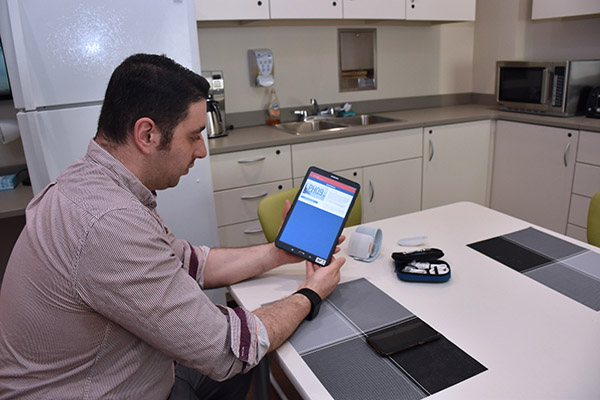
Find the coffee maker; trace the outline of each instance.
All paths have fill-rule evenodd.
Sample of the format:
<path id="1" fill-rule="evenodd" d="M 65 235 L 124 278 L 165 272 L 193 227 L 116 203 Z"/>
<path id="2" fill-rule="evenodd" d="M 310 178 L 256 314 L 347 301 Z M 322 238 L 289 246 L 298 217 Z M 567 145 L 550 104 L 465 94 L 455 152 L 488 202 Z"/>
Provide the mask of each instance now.
<path id="1" fill-rule="evenodd" d="M 201 74 L 210 83 L 209 97 L 207 100 L 207 134 L 208 138 L 213 138 L 225 136 L 227 135 L 227 128 L 225 114 L 225 105 L 224 82 L 222 71 L 202 71 Z"/>

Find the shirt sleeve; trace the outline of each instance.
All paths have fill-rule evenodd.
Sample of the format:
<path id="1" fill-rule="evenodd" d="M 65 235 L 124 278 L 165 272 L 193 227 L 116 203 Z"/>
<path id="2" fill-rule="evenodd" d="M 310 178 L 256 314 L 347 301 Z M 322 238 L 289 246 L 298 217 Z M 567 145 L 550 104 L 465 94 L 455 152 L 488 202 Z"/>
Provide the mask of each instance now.
<path id="1" fill-rule="evenodd" d="M 200 288 L 198 276 L 202 276 L 203 269 L 209 248 L 191 246 L 186 242 L 177 241 L 175 246 L 161 221 L 146 209 L 119 209 L 106 213 L 95 223 L 82 241 L 76 268 L 74 288 L 84 302 L 96 311 L 160 351 L 216 380 L 224 380 L 238 373 L 245 372 L 257 364 L 269 348 L 268 336 L 263 324 L 254 314 L 242 308 L 232 309 L 214 305 Z M 198 269 L 196 279 L 190 273 L 194 257 L 198 258 Z"/>

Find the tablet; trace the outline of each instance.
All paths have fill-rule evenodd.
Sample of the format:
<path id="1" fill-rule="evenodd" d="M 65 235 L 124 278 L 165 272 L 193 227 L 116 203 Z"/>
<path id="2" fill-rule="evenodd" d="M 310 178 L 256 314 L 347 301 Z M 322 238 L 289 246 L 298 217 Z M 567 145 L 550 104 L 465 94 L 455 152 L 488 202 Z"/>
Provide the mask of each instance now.
<path id="1" fill-rule="evenodd" d="M 360 184 L 316 167 L 310 167 L 307 172 L 277 237 L 275 241 L 276 246 L 322 266 L 329 264 L 341 233 L 360 190 Z"/>

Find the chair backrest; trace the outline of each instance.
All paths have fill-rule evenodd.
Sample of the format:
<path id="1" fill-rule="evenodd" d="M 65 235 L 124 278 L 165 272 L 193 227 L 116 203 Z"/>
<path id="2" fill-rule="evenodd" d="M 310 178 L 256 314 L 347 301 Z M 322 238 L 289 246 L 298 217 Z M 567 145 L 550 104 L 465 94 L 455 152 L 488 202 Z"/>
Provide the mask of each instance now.
<path id="1" fill-rule="evenodd" d="M 587 228 L 587 235 L 588 243 L 600 247 L 600 192 L 597 192 L 592 198 L 589 209 L 588 213 Z"/>
<path id="2" fill-rule="evenodd" d="M 282 222 L 282 217 L 285 200 L 293 201 L 300 187 L 294 188 L 285 190 L 266 196 L 258 205 L 258 215 L 265 237 L 269 243 L 274 241 L 277 235 Z M 347 220 L 346 227 L 360 224 L 362 220 L 362 202 L 360 191 L 358 196 Z"/>

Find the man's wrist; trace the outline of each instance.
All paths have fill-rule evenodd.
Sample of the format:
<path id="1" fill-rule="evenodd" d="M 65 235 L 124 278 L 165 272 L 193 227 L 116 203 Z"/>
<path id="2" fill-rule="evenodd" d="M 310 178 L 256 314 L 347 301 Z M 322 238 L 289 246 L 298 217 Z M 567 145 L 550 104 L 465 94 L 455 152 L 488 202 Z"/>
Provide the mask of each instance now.
<path id="1" fill-rule="evenodd" d="M 299 294 L 304 296 L 311 302 L 311 307 L 309 313 L 305 319 L 310 320 L 314 319 L 318 314 L 321 304 L 322 300 L 320 296 L 316 292 L 311 289 L 307 288 L 302 288 L 293 294 Z"/>

